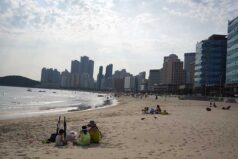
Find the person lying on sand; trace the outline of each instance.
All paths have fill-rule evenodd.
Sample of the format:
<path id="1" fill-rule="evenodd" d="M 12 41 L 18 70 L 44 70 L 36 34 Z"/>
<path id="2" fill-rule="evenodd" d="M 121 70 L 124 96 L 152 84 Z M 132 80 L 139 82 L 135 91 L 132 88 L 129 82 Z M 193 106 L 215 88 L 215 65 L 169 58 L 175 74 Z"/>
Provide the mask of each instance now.
<path id="1" fill-rule="evenodd" d="M 56 137 L 55 142 L 55 146 L 63 146 L 67 144 L 67 142 L 64 138 L 64 133 L 65 133 L 63 129 L 61 129 L 60 128 L 59 133 Z"/>
<path id="2" fill-rule="evenodd" d="M 89 127 L 89 130 L 88 131 L 90 135 L 91 141 L 91 143 L 99 143 L 100 140 L 102 136 L 100 131 L 96 125 L 95 121 L 91 120 L 87 126 Z"/>
<path id="3" fill-rule="evenodd" d="M 82 130 L 80 132 L 79 136 L 79 140 L 78 144 L 82 146 L 85 146 L 90 145 L 91 138 L 86 126 L 82 126 Z"/>
<path id="4" fill-rule="evenodd" d="M 222 107 L 223 110 L 228 110 L 232 107 L 230 106 L 226 106 L 228 107 Z"/>
<path id="5" fill-rule="evenodd" d="M 148 114 L 149 113 L 150 114 L 154 114 L 155 113 L 155 109 L 151 107 L 150 106 Z"/>

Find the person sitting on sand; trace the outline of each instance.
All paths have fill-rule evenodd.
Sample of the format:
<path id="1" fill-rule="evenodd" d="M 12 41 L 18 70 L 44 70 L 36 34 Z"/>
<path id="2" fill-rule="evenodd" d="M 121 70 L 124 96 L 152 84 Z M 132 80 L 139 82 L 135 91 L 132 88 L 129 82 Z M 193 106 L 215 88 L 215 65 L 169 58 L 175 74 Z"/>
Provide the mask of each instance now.
<path id="1" fill-rule="evenodd" d="M 213 104 L 214 105 L 212 106 L 216 108 L 217 107 L 215 101 Z"/>
<path id="2" fill-rule="evenodd" d="M 67 133 L 66 138 L 67 143 L 68 142 L 72 142 L 73 144 L 77 144 L 77 138 L 76 140 L 77 134 L 77 132 L 73 131 L 69 131 L 71 132 Z"/>
<path id="3" fill-rule="evenodd" d="M 63 146 L 67 144 L 66 140 L 64 138 L 64 133 L 65 133 L 63 129 L 61 129 L 60 128 L 59 133 L 56 137 L 55 142 L 55 146 Z"/>
<path id="4" fill-rule="evenodd" d="M 88 131 L 90 135 L 91 141 L 91 143 L 99 143 L 100 140 L 102 136 L 100 131 L 96 125 L 96 124 L 92 119 L 87 126 L 89 127 L 89 130 Z"/>
<path id="5" fill-rule="evenodd" d="M 160 114 L 162 110 L 161 111 L 160 105 L 157 105 L 156 112 L 156 114 Z"/>
<path id="6" fill-rule="evenodd" d="M 82 130 L 80 131 L 79 138 L 79 145 L 84 146 L 86 146 L 90 144 L 90 142 L 91 138 L 86 126 L 82 126 Z"/>

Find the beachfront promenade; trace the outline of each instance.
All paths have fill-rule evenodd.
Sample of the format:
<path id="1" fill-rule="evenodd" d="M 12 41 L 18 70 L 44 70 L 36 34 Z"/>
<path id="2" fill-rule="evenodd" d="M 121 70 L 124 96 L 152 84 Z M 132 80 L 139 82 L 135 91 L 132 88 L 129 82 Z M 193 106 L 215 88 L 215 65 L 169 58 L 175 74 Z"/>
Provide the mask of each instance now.
<path id="1" fill-rule="evenodd" d="M 222 103 L 216 102 L 217 108 L 213 108 L 209 113 L 205 108 L 209 106 L 209 102 L 205 101 L 180 100 L 174 97 L 160 98 L 156 101 L 154 97 L 139 99 L 141 98 L 123 97 L 118 98 L 119 104 L 113 107 L 85 112 L 73 112 L 65 114 L 68 120 L 68 129 L 72 130 L 79 131 L 82 125 L 86 124 L 91 120 L 95 120 L 103 135 L 100 145 L 92 145 L 85 148 L 74 146 L 71 143 L 63 148 L 56 148 L 53 144 L 43 144 L 42 140 L 47 139 L 55 130 L 58 117 L 55 115 L 22 119 L 16 119 L 4 121 L 0 121 L 0 159 L 18 158 L 30 159 L 72 159 L 76 158 L 89 159 L 129 159 L 133 158 L 142 159 L 200 159 L 209 159 L 213 158 L 220 159 L 238 159 L 238 104 Z M 159 103 L 163 111 L 165 108 L 171 115 L 145 115 L 140 112 L 146 106 L 155 106 Z M 231 105 L 231 110 L 221 110 L 222 106 L 226 106 Z"/>

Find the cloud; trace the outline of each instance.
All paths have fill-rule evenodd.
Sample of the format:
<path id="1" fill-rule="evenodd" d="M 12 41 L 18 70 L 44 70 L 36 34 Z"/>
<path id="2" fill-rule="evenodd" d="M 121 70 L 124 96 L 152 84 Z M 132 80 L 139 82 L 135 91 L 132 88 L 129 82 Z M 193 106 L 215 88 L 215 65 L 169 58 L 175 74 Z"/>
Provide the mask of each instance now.
<path id="1" fill-rule="evenodd" d="M 220 24 L 224 23 L 224 21 L 228 19 L 233 17 L 238 14 L 238 10 L 237 5 L 238 7 L 238 1 L 234 0 L 167 0 L 171 7 L 164 7 L 163 10 L 173 15 L 181 17 L 195 18 L 203 22 L 204 21 L 211 21 L 216 22 Z M 174 5 L 178 6 L 175 8 L 172 6 Z"/>
<path id="2" fill-rule="evenodd" d="M 32 59 L 32 65 L 37 65 L 34 72 L 42 66 L 46 66 L 55 65 L 63 70 L 63 67 L 69 68 L 70 60 L 78 58 L 83 55 L 87 55 L 94 59 L 96 67 L 109 63 L 114 63 L 116 70 L 123 66 L 134 73 L 138 73 L 139 69 L 143 70 L 157 67 L 161 67 L 164 56 L 172 52 L 172 50 L 182 58 L 184 52 L 194 51 L 196 42 L 206 38 L 211 34 L 216 33 L 226 33 L 227 20 L 237 15 L 237 1 L 227 0 L 149 0 L 56 0 L 0 0 L 0 55 L 4 55 L 4 59 L 0 59 L 1 65 L 6 65 L 6 59 L 11 59 L 17 54 L 20 58 L 26 51 L 28 54 L 27 62 L 31 63 L 31 59 L 39 58 L 38 61 Z M 22 58 L 22 60 L 8 64 L 20 66 L 26 59 Z M 30 73 L 29 77 L 39 78 L 39 74 Z M 1 72 L 6 73 L 15 69 L 9 70 L 2 67 Z M 139 66 L 135 67 L 137 61 Z"/>

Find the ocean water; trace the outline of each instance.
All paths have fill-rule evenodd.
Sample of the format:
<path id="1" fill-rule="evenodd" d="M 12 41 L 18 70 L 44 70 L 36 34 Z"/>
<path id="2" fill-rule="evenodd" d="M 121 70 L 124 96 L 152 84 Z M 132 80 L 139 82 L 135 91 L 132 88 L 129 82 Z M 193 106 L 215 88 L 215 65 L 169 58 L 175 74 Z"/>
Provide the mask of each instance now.
<path id="1" fill-rule="evenodd" d="M 0 119 L 6 119 L 22 117 L 35 116 L 42 115 L 50 113 L 55 113 L 59 114 L 64 113 L 70 111 L 77 111 L 81 110 L 92 109 L 110 106 L 116 104 L 116 100 L 112 97 L 104 94 L 93 93 L 89 92 L 74 91 L 68 90 L 44 89 L 36 88 L 12 87 L 0 86 Z M 110 103 L 106 102 L 108 97 L 110 99 Z"/>

